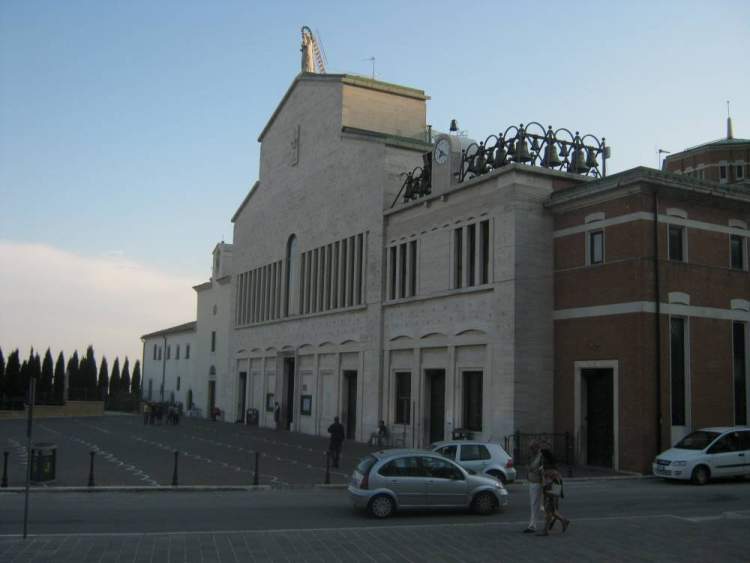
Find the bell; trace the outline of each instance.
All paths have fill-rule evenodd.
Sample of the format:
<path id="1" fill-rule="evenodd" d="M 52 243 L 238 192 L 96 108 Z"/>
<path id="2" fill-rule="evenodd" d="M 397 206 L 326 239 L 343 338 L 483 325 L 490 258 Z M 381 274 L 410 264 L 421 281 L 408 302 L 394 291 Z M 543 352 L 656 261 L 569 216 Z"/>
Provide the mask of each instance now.
<path id="1" fill-rule="evenodd" d="M 415 195 L 413 189 L 413 184 L 412 175 L 408 174 L 404 182 L 405 186 L 404 197 L 404 201 L 408 201 L 415 198 Z"/>
<path id="2" fill-rule="evenodd" d="M 598 167 L 598 163 L 596 157 L 596 152 L 592 149 L 588 148 L 587 153 L 586 164 L 589 169 Z"/>
<path id="3" fill-rule="evenodd" d="M 523 163 L 531 160 L 531 158 L 527 144 L 524 138 L 520 137 L 516 142 L 515 152 L 513 158 L 514 161 Z"/>
<path id="4" fill-rule="evenodd" d="M 542 162 L 542 166 L 550 168 L 554 168 L 559 167 L 562 163 L 558 155 L 557 148 L 554 142 L 550 143 L 548 142 L 545 149 L 545 153 L 544 158 Z"/>
<path id="5" fill-rule="evenodd" d="M 452 119 L 451 118 L 449 131 L 452 132 L 457 132 L 458 130 L 457 120 L 456 119 Z"/>
<path id="6" fill-rule="evenodd" d="M 505 149 L 505 144 L 501 142 L 497 146 L 492 164 L 493 168 L 499 168 L 505 165 L 507 160 L 508 153 Z"/>
<path id="7" fill-rule="evenodd" d="M 579 147 L 575 154 L 573 165 L 574 172 L 579 173 L 584 173 L 588 172 L 589 168 L 586 161 L 586 157 L 583 148 Z"/>
<path id="8" fill-rule="evenodd" d="M 536 154 L 538 154 L 540 149 L 540 148 L 537 137 L 533 137 L 533 140 L 531 146 L 531 151 Z"/>
<path id="9" fill-rule="evenodd" d="M 487 163 L 486 150 L 483 143 L 480 143 L 478 150 L 475 157 L 475 166 L 476 174 L 480 175 L 483 174 L 487 171 Z"/>

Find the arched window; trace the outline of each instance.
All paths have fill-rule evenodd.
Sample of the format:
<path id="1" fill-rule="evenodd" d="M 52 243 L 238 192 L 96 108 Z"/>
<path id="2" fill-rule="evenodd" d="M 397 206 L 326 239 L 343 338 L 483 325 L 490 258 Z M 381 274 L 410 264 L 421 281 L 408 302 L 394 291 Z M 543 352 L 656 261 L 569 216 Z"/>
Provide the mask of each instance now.
<path id="1" fill-rule="evenodd" d="M 209 370 L 209 375 L 211 376 L 215 376 L 216 374 L 216 370 L 214 366 L 212 365 Z"/>
<path id="2" fill-rule="evenodd" d="M 295 235 L 291 235 L 288 240 L 287 246 L 286 259 L 285 315 L 287 316 L 299 314 L 299 274 L 300 260 L 298 242 Z"/>

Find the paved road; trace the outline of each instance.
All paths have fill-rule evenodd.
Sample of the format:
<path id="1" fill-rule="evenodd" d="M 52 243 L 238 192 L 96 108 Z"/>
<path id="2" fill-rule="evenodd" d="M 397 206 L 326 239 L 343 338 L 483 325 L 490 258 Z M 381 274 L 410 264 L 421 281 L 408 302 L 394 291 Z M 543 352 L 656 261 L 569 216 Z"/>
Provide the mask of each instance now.
<path id="1" fill-rule="evenodd" d="M 89 473 L 89 451 L 95 451 L 95 484 L 101 486 L 145 486 L 172 485 L 174 450 L 179 451 L 178 479 L 179 485 L 250 485 L 253 479 L 255 451 L 260 452 L 260 484 L 284 486 L 323 483 L 325 478 L 325 452 L 328 442 L 326 438 L 185 417 L 179 426 L 155 425 L 144 426 L 139 416 L 103 416 L 105 417 L 44 419 L 34 422 L 33 442 L 53 442 L 57 444 L 57 478 L 52 486 L 87 486 Z M 21 420 L 0 420 L 0 449 L 9 451 L 9 486 L 20 486 L 24 484 L 27 457 L 25 432 L 27 424 Z M 358 460 L 374 448 L 346 441 L 341 469 L 331 471 L 331 483 L 345 483 Z"/>
<path id="2" fill-rule="evenodd" d="M 717 483 L 702 488 L 652 479 L 620 480 L 568 482 L 563 510 L 574 521 L 567 534 L 543 538 L 520 534 L 526 519 L 526 491 L 521 485 L 510 485 L 510 504 L 506 513 L 483 517 L 463 513 L 401 514 L 384 522 L 351 511 L 344 490 L 316 489 L 210 493 L 87 493 L 79 494 L 38 492 L 32 495 L 31 533 L 35 535 L 25 542 L 12 535 L 19 532 L 24 496 L 11 493 L 0 494 L 0 560 L 7 561 L 503 561 L 563 560 L 568 561 L 750 561 L 750 542 L 746 540 L 750 524 L 750 481 Z"/>

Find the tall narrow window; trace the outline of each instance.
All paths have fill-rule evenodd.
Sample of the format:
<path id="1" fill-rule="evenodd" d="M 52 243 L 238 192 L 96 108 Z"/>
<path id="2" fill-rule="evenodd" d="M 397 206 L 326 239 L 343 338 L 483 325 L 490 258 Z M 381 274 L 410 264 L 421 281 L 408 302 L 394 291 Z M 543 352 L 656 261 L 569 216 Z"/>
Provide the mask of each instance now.
<path id="1" fill-rule="evenodd" d="M 153 351 L 153 360 L 157 360 L 157 346 L 158 345 L 154 344 Z"/>
<path id="2" fill-rule="evenodd" d="M 357 254 L 356 277 L 355 304 L 362 304 L 363 300 L 363 281 L 364 263 L 365 259 L 364 254 L 364 235 L 360 233 L 357 237 Z"/>
<path id="3" fill-rule="evenodd" d="M 317 312 L 319 309 L 318 293 L 319 295 L 319 253 L 318 249 L 313 249 L 311 283 L 312 284 L 311 293 L 311 312 Z"/>
<path id="4" fill-rule="evenodd" d="M 670 370 L 671 392 L 671 413 L 672 425 L 677 426 L 686 425 L 686 346 L 685 319 L 681 318 L 671 318 L 670 325 Z"/>
<path id="5" fill-rule="evenodd" d="M 186 344 L 185 351 L 185 359 L 189 359 L 190 357 L 190 344 Z"/>
<path id="6" fill-rule="evenodd" d="M 727 169 L 726 165 L 720 165 L 719 170 L 719 174 L 720 180 L 721 182 L 725 182 L 727 178 Z"/>
<path id="7" fill-rule="evenodd" d="M 161 361 L 162 359 L 162 349 L 161 345 L 158 349 L 158 360 Z"/>
<path id="8" fill-rule="evenodd" d="M 467 245 L 468 257 L 466 266 L 468 279 L 467 283 L 467 287 L 471 287 L 477 284 L 475 276 L 476 270 L 476 224 L 472 224 L 467 227 Z"/>
<path id="9" fill-rule="evenodd" d="M 402 298 L 406 296 L 407 276 L 406 277 L 407 254 L 407 246 L 404 242 L 403 244 L 399 245 L 399 286 L 398 297 Z"/>
<path id="10" fill-rule="evenodd" d="M 340 276 L 340 307 L 346 307 L 348 299 L 347 291 L 348 289 L 347 279 L 348 275 L 348 239 L 341 239 L 341 253 Z"/>
<path id="11" fill-rule="evenodd" d="M 463 228 L 458 228 L 454 230 L 454 288 L 461 288 L 463 284 Z"/>
<path id="12" fill-rule="evenodd" d="M 180 358 L 180 344 L 176 345 L 176 360 L 179 360 Z"/>
<path id="13" fill-rule="evenodd" d="M 355 237 L 351 236 L 348 240 L 348 286 L 347 291 L 348 297 L 347 302 L 347 306 L 352 306 L 354 303 L 354 293 L 355 271 Z"/>
<path id="14" fill-rule="evenodd" d="M 485 220 L 480 223 L 481 257 L 480 280 L 481 285 L 489 283 L 490 255 L 489 220 Z"/>
<path id="15" fill-rule="evenodd" d="M 463 424 L 465 428 L 475 431 L 482 431 L 482 371 L 467 371 L 463 373 Z"/>
<path id="16" fill-rule="evenodd" d="M 588 233 L 589 239 L 589 264 L 601 264 L 604 260 L 604 234 L 602 230 L 598 230 L 596 231 L 592 231 Z"/>
<path id="17" fill-rule="evenodd" d="M 332 245 L 332 288 L 331 305 L 333 309 L 338 308 L 339 304 L 338 294 L 339 290 L 339 242 L 337 242 Z"/>
<path id="18" fill-rule="evenodd" d="M 735 417 L 735 425 L 747 425 L 747 369 L 746 330 L 747 324 L 742 322 L 733 322 L 733 361 Z"/>
<path id="19" fill-rule="evenodd" d="M 744 165 L 740 164 L 741 165 L 736 165 L 736 180 L 740 180 L 744 178 Z"/>
<path id="20" fill-rule="evenodd" d="M 171 359 L 171 347 L 169 344 L 166 349 L 166 358 L 167 360 Z"/>
<path id="21" fill-rule="evenodd" d="M 217 332 L 213 331 L 211 333 L 211 352 L 215 352 L 216 350 L 216 333 Z"/>
<path id="22" fill-rule="evenodd" d="M 411 241 L 409 244 L 409 257 L 410 261 L 409 268 L 409 296 L 416 296 L 417 278 L 417 241 Z"/>
<path id="23" fill-rule="evenodd" d="M 389 267 L 390 273 L 389 296 L 390 299 L 396 299 L 397 266 L 397 246 L 389 247 Z"/>
<path id="24" fill-rule="evenodd" d="M 182 377 L 178 376 L 176 382 L 176 390 L 179 391 L 181 386 L 181 378 Z"/>
<path id="25" fill-rule="evenodd" d="M 684 235 L 684 228 L 678 225 L 669 225 L 668 230 L 668 245 L 669 259 L 676 261 L 684 261 L 683 241 Z"/>
<path id="26" fill-rule="evenodd" d="M 395 376 L 396 378 L 396 410 L 395 423 L 400 424 L 410 424 L 411 386 L 411 372 L 396 372 Z"/>
<path id="27" fill-rule="evenodd" d="M 730 235 L 731 268 L 741 270 L 745 269 L 745 241 L 744 237 L 737 235 Z"/>

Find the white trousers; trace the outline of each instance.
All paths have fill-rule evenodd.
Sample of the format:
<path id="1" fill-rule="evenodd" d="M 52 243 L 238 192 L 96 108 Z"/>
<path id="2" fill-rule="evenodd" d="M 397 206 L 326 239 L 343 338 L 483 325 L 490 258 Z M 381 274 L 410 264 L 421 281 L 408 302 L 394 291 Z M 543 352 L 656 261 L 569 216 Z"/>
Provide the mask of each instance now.
<path id="1" fill-rule="evenodd" d="M 542 498 L 542 484 L 538 483 L 530 483 L 529 486 L 530 514 L 530 518 L 528 527 L 532 529 L 536 529 L 536 525 L 537 515 L 540 511 Z"/>

